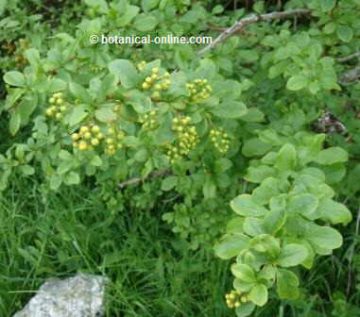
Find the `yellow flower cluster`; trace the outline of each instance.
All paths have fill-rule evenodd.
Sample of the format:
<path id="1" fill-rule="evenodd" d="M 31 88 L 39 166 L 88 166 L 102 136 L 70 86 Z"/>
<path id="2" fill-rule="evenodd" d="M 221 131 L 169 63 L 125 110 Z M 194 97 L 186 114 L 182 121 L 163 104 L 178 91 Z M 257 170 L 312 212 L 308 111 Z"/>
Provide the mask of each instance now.
<path id="1" fill-rule="evenodd" d="M 230 145 L 230 138 L 228 134 L 222 129 L 212 129 L 210 132 L 210 138 L 214 146 L 221 154 L 226 154 L 224 153 L 228 152 Z"/>
<path id="2" fill-rule="evenodd" d="M 225 295 L 226 303 L 229 308 L 236 308 L 240 306 L 241 306 L 242 303 L 245 303 L 249 301 L 248 297 L 246 294 L 242 294 L 242 293 L 236 290 L 232 290 L 231 292 Z"/>
<path id="3" fill-rule="evenodd" d="M 166 155 L 169 160 L 171 164 L 173 164 L 181 158 L 180 151 L 176 145 L 170 145 L 167 150 Z"/>
<path id="4" fill-rule="evenodd" d="M 186 84 L 186 86 L 190 95 L 190 100 L 196 102 L 200 102 L 209 98 L 212 91 L 212 87 L 209 85 L 207 80 L 205 79 L 197 79 L 193 81 Z"/>
<path id="5" fill-rule="evenodd" d="M 152 89 L 154 90 L 152 94 L 152 99 L 156 100 L 160 99 L 161 95 L 161 92 L 167 90 L 170 86 L 171 85 L 170 74 L 167 72 L 162 75 L 160 75 L 160 71 L 158 67 L 154 67 L 151 71 L 151 74 L 145 78 L 144 82 L 142 83 L 142 87 L 144 90 L 148 90 Z"/>
<path id="6" fill-rule="evenodd" d="M 67 109 L 65 102 L 63 98 L 63 93 L 59 92 L 58 93 L 54 93 L 50 99 L 49 100 L 50 105 L 49 106 L 46 110 L 45 114 L 49 117 L 57 119 L 55 120 L 60 120 L 63 118 L 63 114 Z"/>
<path id="7" fill-rule="evenodd" d="M 117 150 L 123 148 L 123 141 L 125 137 L 125 135 L 124 131 L 116 129 L 115 127 L 111 127 L 107 130 L 109 135 L 105 140 L 106 147 L 105 148 L 105 153 L 109 155 L 113 155 L 115 154 Z"/>
<path id="8" fill-rule="evenodd" d="M 180 118 L 174 118 L 172 121 L 172 129 L 177 135 L 177 140 L 176 145 L 170 146 L 167 152 L 167 156 L 168 156 L 171 163 L 177 160 L 181 157 L 187 155 L 191 150 L 195 148 L 195 147 L 199 141 L 199 137 L 196 130 L 195 126 L 191 125 L 191 118 L 187 116 Z"/>
<path id="9" fill-rule="evenodd" d="M 155 110 L 153 110 L 148 113 L 147 113 L 142 116 L 141 117 L 139 121 L 142 123 L 142 126 L 144 129 L 151 130 L 156 128 L 158 124 L 157 123 L 157 111 Z"/>
<path id="10" fill-rule="evenodd" d="M 137 68 L 139 71 L 143 71 L 145 68 L 147 64 L 146 61 L 141 61 L 141 62 L 137 64 Z"/>
<path id="11" fill-rule="evenodd" d="M 89 66 L 90 71 L 97 73 L 101 71 L 102 67 L 98 65 L 94 64 Z"/>
<path id="12" fill-rule="evenodd" d="M 100 145 L 101 141 L 104 139 L 104 135 L 102 134 L 99 126 L 95 125 L 91 126 L 82 126 L 77 133 L 73 133 L 71 136 L 73 143 L 73 147 L 78 149 L 81 151 L 91 150 Z"/>

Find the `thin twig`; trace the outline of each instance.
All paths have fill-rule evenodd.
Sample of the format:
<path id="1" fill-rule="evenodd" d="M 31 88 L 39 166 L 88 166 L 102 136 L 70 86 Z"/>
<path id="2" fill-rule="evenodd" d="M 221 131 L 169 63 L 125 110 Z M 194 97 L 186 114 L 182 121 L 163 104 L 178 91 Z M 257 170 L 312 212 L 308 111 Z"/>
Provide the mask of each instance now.
<path id="1" fill-rule="evenodd" d="M 355 250 L 356 243 L 353 243 L 353 244 L 350 251 L 348 267 L 349 267 L 348 272 L 348 277 L 346 293 L 347 297 L 351 294 L 350 293 L 352 285 L 352 272 L 353 274 L 352 267 L 352 263 Z M 355 236 L 356 238 L 359 234 L 360 226 L 360 207 L 359 207 L 356 221 L 355 232 Z"/>
<path id="2" fill-rule="evenodd" d="M 351 83 L 357 81 L 359 78 L 360 80 L 360 66 L 356 66 L 355 68 L 349 70 L 343 74 L 339 80 L 339 83 L 344 85 L 351 84 Z"/>
<path id="3" fill-rule="evenodd" d="M 341 63 L 344 63 L 349 61 L 355 58 L 360 58 L 360 51 L 353 53 L 347 56 L 337 58 L 337 61 Z"/>
<path id="4" fill-rule="evenodd" d="M 237 33 L 248 25 L 256 23 L 262 21 L 269 21 L 277 19 L 282 19 L 300 15 L 308 15 L 312 11 L 305 9 L 296 9 L 287 11 L 279 12 L 275 12 L 259 15 L 253 14 L 249 16 L 243 18 L 238 21 L 228 28 L 223 32 L 211 43 L 199 51 L 198 54 L 201 55 L 211 50 L 219 44 L 224 41 L 235 33 Z"/>
<path id="5" fill-rule="evenodd" d="M 133 185 L 137 185 L 145 181 L 145 180 L 152 179 L 160 178 L 168 175 L 171 173 L 169 169 L 165 169 L 161 170 L 157 170 L 151 173 L 146 177 L 138 177 L 132 178 L 118 184 L 118 188 L 121 189 L 125 188 L 125 187 Z"/>

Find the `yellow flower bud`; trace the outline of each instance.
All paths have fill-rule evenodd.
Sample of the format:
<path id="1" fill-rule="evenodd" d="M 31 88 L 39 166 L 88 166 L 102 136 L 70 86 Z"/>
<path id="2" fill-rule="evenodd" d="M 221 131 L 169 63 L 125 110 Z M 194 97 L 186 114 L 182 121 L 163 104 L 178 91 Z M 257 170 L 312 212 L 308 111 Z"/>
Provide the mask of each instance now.
<path id="1" fill-rule="evenodd" d="M 52 109 L 48 108 L 46 111 L 46 115 L 50 117 L 54 114 L 53 113 Z"/>
<path id="2" fill-rule="evenodd" d="M 148 82 L 144 82 L 142 85 L 142 87 L 145 91 L 146 90 L 150 88 L 150 84 L 149 86 Z"/>
<path id="3" fill-rule="evenodd" d="M 94 146 L 98 146 L 100 142 L 99 139 L 95 138 L 94 138 L 91 140 L 91 144 Z"/>
<path id="4" fill-rule="evenodd" d="M 114 141 L 112 138 L 107 138 L 106 141 L 106 143 L 111 145 L 112 143 L 113 145 Z"/>
<path id="5" fill-rule="evenodd" d="M 90 130 L 89 129 L 87 126 L 82 126 L 80 129 L 80 134 L 84 135 L 86 133 Z"/>
<path id="6" fill-rule="evenodd" d="M 78 133 L 75 133 L 71 135 L 71 137 L 73 141 L 77 141 L 80 137 Z"/>
<path id="7" fill-rule="evenodd" d="M 84 141 L 80 141 L 79 144 L 79 150 L 83 151 L 87 149 L 88 147 L 87 143 Z"/>
<path id="8" fill-rule="evenodd" d="M 96 134 L 100 132 L 100 127 L 96 125 L 94 125 L 91 129 L 92 133 Z"/>

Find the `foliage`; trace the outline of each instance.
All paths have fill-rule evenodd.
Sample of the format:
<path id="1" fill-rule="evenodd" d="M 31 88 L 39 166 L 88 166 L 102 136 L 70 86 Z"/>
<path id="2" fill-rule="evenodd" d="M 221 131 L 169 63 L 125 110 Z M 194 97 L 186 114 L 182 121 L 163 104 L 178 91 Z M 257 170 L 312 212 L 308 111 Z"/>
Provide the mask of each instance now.
<path id="1" fill-rule="evenodd" d="M 349 274 L 340 273 L 343 281 L 352 281 L 356 275 L 354 254 L 357 249 L 358 223 L 352 222 L 352 211 L 358 208 L 358 178 L 360 174 L 359 78 L 349 76 L 360 56 L 346 58 L 360 48 L 359 1 L 311 0 L 272 1 L 234 1 L 234 7 L 217 1 L 128 0 L 64 2 L 61 17 L 55 3 L 4 1 L 0 2 L 2 54 L 0 60 L 4 72 L 0 105 L 1 124 L 0 179 L 0 194 L 7 199 L 17 179 L 34 181 L 44 202 L 55 194 L 79 189 L 95 194 L 101 205 L 93 221 L 108 214 L 112 222 L 133 221 L 131 212 L 162 211 L 156 213 L 176 235 L 165 233 L 165 237 L 180 244 L 179 250 L 193 261 L 198 261 L 192 250 L 210 256 L 214 243 L 216 256 L 226 260 L 235 259 L 230 269 L 235 281 L 226 298 L 227 306 L 235 309 L 237 316 L 266 316 L 270 315 L 317 316 L 325 313 L 342 315 L 347 309 L 356 311 L 357 296 L 349 297 L 356 283 L 341 283 L 336 294 L 327 293 L 324 300 L 333 300 L 333 305 L 324 309 L 321 300 L 314 295 L 325 291 L 311 285 L 312 273 L 323 267 L 332 267 L 321 256 L 329 255 L 344 244 L 345 255 L 338 251 L 336 256 L 347 259 Z M 309 14 L 291 18 L 256 21 L 203 55 L 199 54 L 200 47 L 196 45 L 102 45 L 89 42 L 92 36 L 168 35 L 215 35 L 252 12 L 258 14 L 299 8 L 309 9 Z M 98 271 L 96 264 L 118 255 L 125 260 L 124 250 L 114 246 L 109 251 L 86 250 L 96 258 L 92 264 L 75 262 L 74 267 Z M 34 240 L 28 250 L 21 247 L 18 253 L 45 276 L 39 256 L 41 245 Z M 148 311 L 141 309 L 128 312 L 129 316 L 151 316 L 159 312 L 173 314 L 170 307 L 163 301 Z M 223 307 L 204 309 L 204 316 L 227 314 Z M 122 296 L 118 286 L 111 288 L 113 304 Z M 199 306 L 191 312 L 186 310 L 177 314 L 200 316 Z M 69 267 L 59 260 L 58 272 L 69 272 Z M 117 235 L 106 224 L 103 236 Z M 330 122 L 324 120 L 326 113 L 332 113 Z M 100 272 L 112 274 L 111 267 Z M 305 298 L 314 298 L 312 307 Z M 309 284 L 300 283 L 304 275 Z M 122 227 L 119 232 L 129 233 Z"/>

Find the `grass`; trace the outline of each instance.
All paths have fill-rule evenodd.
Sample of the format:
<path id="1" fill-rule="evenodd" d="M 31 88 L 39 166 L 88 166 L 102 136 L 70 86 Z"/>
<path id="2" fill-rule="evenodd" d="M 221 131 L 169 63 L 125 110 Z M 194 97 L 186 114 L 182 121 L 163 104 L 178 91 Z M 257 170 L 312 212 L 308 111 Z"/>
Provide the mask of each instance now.
<path id="1" fill-rule="evenodd" d="M 228 264 L 214 258 L 210 251 L 188 251 L 184 241 L 179 240 L 160 219 L 161 210 L 142 212 L 128 210 L 124 213 L 109 212 L 100 201 L 98 196 L 85 187 L 74 190 L 68 188 L 59 193 L 48 195 L 43 199 L 38 185 L 21 181 L 0 199 L 0 316 L 11 316 L 15 311 L 20 309 L 48 277 L 66 277 L 78 272 L 87 272 L 107 275 L 110 280 L 106 292 L 107 316 L 197 316 L 232 316 L 231 312 L 224 306 L 223 295 L 230 287 L 231 280 L 228 270 Z"/>
<path id="2" fill-rule="evenodd" d="M 58 193 L 45 193 L 35 180 L 13 179 L 9 190 L 0 195 L 0 316 L 6 317 L 21 309 L 45 280 L 51 277 L 66 277 L 82 272 L 105 275 L 109 278 L 105 296 L 106 316 L 139 317 L 227 317 L 234 316 L 234 312 L 226 308 L 223 297 L 231 288 L 232 279 L 229 268 L 230 263 L 215 258 L 210 248 L 191 252 L 186 242 L 173 233 L 168 225 L 161 220 L 161 215 L 169 209 L 161 201 L 153 204 L 146 212 L 135 203 L 128 204 L 129 195 L 125 195 L 121 208 L 107 208 L 97 192 L 84 185 L 76 187 L 65 187 Z M 254 317 L 351 317 L 360 316 L 360 276 L 358 272 L 360 268 L 358 224 L 354 222 L 344 233 L 344 246 L 332 256 L 319 258 L 310 272 L 302 272 L 302 298 L 295 302 L 280 302 L 271 297 L 269 304 L 258 310 Z"/>
<path id="3" fill-rule="evenodd" d="M 154 207 L 150 210 L 144 211 L 127 207 L 124 212 L 106 208 L 97 193 L 84 186 L 73 188 L 64 188 L 61 192 L 43 195 L 40 186 L 35 183 L 18 180 L 0 199 L 0 316 L 10 316 L 24 305 L 44 281 L 50 277 L 67 277 L 79 272 L 84 272 L 105 275 L 110 279 L 106 289 L 106 316 L 143 317 L 163 316 L 184 317 L 221 317 L 234 316 L 233 312 L 226 308 L 223 300 L 224 294 L 231 289 L 231 279 L 228 263 L 215 258 L 211 250 L 190 251 L 186 243 L 171 232 L 170 228 L 160 219 L 164 206 Z M 280 302 L 273 300 L 255 314 L 260 317 L 324 317 L 331 316 L 354 317 L 358 314 L 359 292 L 355 292 L 356 285 L 352 285 L 351 298 L 347 300 L 342 294 L 346 294 L 348 271 L 347 257 L 358 237 L 350 235 L 346 236 L 344 248 L 331 257 L 320 258 L 312 271 L 303 274 L 302 281 L 304 294 L 298 302 Z M 356 256 L 352 270 L 355 277 L 359 262 Z"/>

